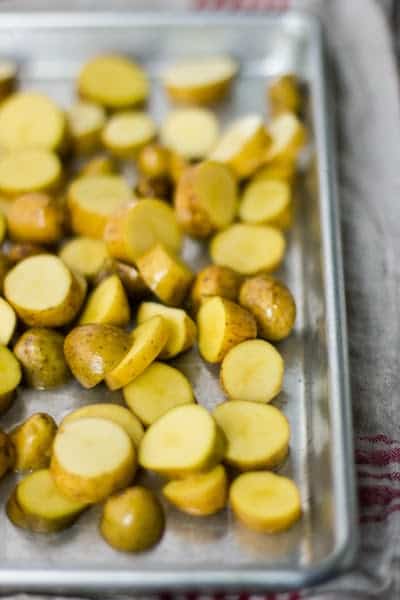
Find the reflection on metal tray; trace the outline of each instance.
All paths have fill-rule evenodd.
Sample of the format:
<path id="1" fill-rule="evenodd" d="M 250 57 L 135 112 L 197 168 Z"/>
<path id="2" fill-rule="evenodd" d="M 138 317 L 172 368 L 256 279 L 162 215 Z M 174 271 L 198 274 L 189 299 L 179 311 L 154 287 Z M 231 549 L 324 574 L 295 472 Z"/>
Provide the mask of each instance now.
<path id="1" fill-rule="evenodd" d="M 166 16 L 129 14 L 69 14 L 3 15 L 0 24 L 0 55 L 15 58 L 20 63 L 23 87 L 42 89 L 67 107 L 73 93 L 73 80 L 83 60 L 104 50 L 123 51 L 141 60 L 151 75 L 153 88 L 150 110 L 158 121 L 168 108 L 159 81 L 159 73 L 170 61 L 182 56 L 228 52 L 240 60 L 241 70 L 230 97 L 218 109 L 222 122 L 249 112 L 265 112 L 265 88 L 268 77 L 287 70 L 298 74 L 307 85 L 309 100 L 309 124 L 315 143 L 315 160 L 298 195 L 296 226 L 290 236 L 288 254 L 281 274 L 294 293 L 299 311 L 295 333 L 279 346 L 287 365 L 284 388 L 277 401 L 290 421 L 292 432 L 290 456 L 280 471 L 294 478 L 300 489 L 304 514 L 300 522 L 288 532 L 272 536 L 251 533 L 234 520 L 228 510 L 212 517 L 195 519 L 167 508 L 168 527 L 161 543 L 151 551 L 134 556 L 115 552 L 103 542 L 97 531 L 99 508 L 89 511 L 69 530 L 61 534 L 42 536 L 15 529 L 4 515 L 0 518 L 0 592 L 11 590 L 31 590 L 96 592 L 137 590 L 244 589 L 278 590 L 308 585 L 335 575 L 349 565 L 356 547 L 357 534 L 346 345 L 346 334 L 340 244 L 330 133 L 323 64 L 320 24 L 305 15 L 289 14 L 281 17 L 195 16 Z M 119 394 L 109 392 L 102 386 L 88 392 L 73 384 L 59 390 L 46 392 L 23 390 L 11 412 L 1 421 L 0 426 L 10 427 L 35 411 L 47 411 L 59 420 L 65 413 L 83 403 L 120 400 Z M 191 378 L 198 401 L 210 408 L 223 399 L 215 369 L 205 365 L 194 350 L 174 361 Z M 208 262 L 204 247 L 189 241 L 185 248 L 185 258 L 196 268 Z M 10 478 L 1 482 L 0 493 L 2 506 L 14 482 Z"/>

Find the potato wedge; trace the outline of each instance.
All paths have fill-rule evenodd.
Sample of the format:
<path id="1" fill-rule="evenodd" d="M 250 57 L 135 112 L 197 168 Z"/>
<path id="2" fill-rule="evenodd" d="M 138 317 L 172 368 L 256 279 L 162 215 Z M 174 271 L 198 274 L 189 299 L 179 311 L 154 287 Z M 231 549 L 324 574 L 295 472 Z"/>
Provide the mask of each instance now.
<path id="1" fill-rule="evenodd" d="M 39 533 L 50 533 L 60 531 L 71 525 L 83 511 L 87 505 L 81 502 L 68 499 L 59 492 L 48 469 L 42 469 L 30 474 L 18 483 L 7 504 L 7 514 L 13 525 Z"/>
<path id="2" fill-rule="evenodd" d="M 9 436 L 4 432 L 0 430 L 0 481 L 6 473 L 14 468 L 15 460 L 15 450 L 11 440 Z"/>
<path id="3" fill-rule="evenodd" d="M 0 156 L 0 191 L 9 196 L 16 196 L 30 192 L 40 192 L 51 191 L 57 188 L 61 178 L 62 170 L 60 160 L 55 154 L 45 150 L 35 149 L 30 150 L 23 149 L 10 152 Z"/>
<path id="4" fill-rule="evenodd" d="M 9 243 L 2 249 L 9 263 L 8 270 L 12 264 L 13 265 L 28 257 L 46 253 L 47 251 L 44 247 L 30 242 L 18 242 L 14 243 Z"/>
<path id="5" fill-rule="evenodd" d="M 267 99 L 269 106 L 270 115 L 276 116 L 285 112 L 299 113 L 302 103 L 302 97 L 299 83 L 296 76 L 292 74 L 284 74 L 276 78 L 267 88 Z"/>
<path id="6" fill-rule="evenodd" d="M 151 180 L 169 177 L 170 157 L 171 155 L 168 149 L 158 143 L 151 143 L 142 148 L 138 156 L 138 168 L 142 175 L 143 175 Z"/>
<path id="7" fill-rule="evenodd" d="M 190 235 L 201 238 L 207 237 L 212 233 L 231 224 L 235 217 L 237 206 L 237 185 L 229 169 L 223 165 L 210 161 L 206 161 L 186 169 L 180 178 L 176 189 L 174 202 L 177 219 L 184 231 Z"/>
<path id="8" fill-rule="evenodd" d="M 129 323 L 130 319 L 130 306 L 123 286 L 120 279 L 117 275 L 111 275 L 100 283 L 89 296 L 85 307 L 79 321 L 80 325 L 95 323 L 123 326 Z"/>
<path id="9" fill-rule="evenodd" d="M 177 257 L 172 254 L 166 247 L 161 244 L 156 244 L 147 252 L 138 258 L 136 263 L 140 274 L 149 289 L 164 303 L 173 306 L 180 306 L 187 294 L 188 290 L 193 278 L 193 274 L 188 267 Z"/>
<path id="10" fill-rule="evenodd" d="M 4 346 L 0 346 L 0 415 L 5 413 L 11 405 L 14 398 L 16 389 L 21 381 L 22 375 L 21 368 L 18 361 L 10 350 Z"/>
<path id="11" fill-rule="evenodd" d="M 305 145 L 307 137 L 306 129 L 297 116 L 289 112 L 285 112 L 274 118 L 269 124 L 269 131 L 272 138 L 272 142 L 266 153 L 265 158 L 266 162 L 278 160 L 281 161 L 288 161 L 296 159 L 302 147 Z"/>
<path id="12" fill-rule="evenodd" d="M 137 315 L 137 322 L 140 324 L 157 315 L 162 317 L 166 322 L 168 330 L 168 339 L 159 356 L 163 359 L 170 359 L 192 347 L 196 341 L 197 329 L 196 325 L 183 309 L 167 307 L 155 302 L 145 302 L 140 305 Z"/>
<path id="13" fill-rule="evenodd" d="M 0 297 L 0 345 L 7 346 L 11 340 L 14 334 L 16 328 L 17 322 L 16 314 L 12 307 L 7 301 Z"/>
<path id="14" fill-rule="evenodd" d="M 204 473 L 196 474 L 182 480 L 171 481 L 164 486 L 162 491 L 167 500 L 183 512 L 196 516 L 206 516 L 214 514 L 226 506 L 228 497 L 228 481 L 225 469 L 221 464 L 210 471 Z"/>
<path id="15" fill-rule="evenodd" d="M 241 400 L 233 402 L 228 401 L 216 407 L 213 413 L 214 418 L 226 437 L 227 441 L 227 447 L 224 459 L 227 463 L 242 470 L 265 468 L 272 468 L 278 466 L 287 457 L 289 446 L 290 430 L 288 422 L 284 414 L 274 406 Z"/>
<path id="16" fill-rule="evenodd" d="M 229 300 L 216 296 L 203 303 L 199 310 L 197 317 L 197 321 L 199 333 L 198 340 L 200 354 L 207 361 L 213 363 L 221 362 L 229 350 L 241 342 L 248 339 L 255 338 L 257 334 L 257 328 L 255 320 L 251 313 Z"/>
<path id="17" fill-rule="evenodd" d="M 140 420 L 146 426 L 151 425 L 168 411 L 177 406 L 194 402 L 193 391 L 190 382 L 179 370 L 160 362 L 154 362 L 149 366 L 133 381 L 123 388 L 123 392 L 124 400 L 131 410 Z"/>
<path id="18" fill-rule="evenodd" d="M 179 253 L 182 243 L 182 235 L 172 209 L 166 203 L 156 199 L 143 199 L 122 207 L 109 217 L 104 233 L 104 237 L 110 255 L 122 261 L 134 264 L 138 258 L 157 243 L 163 243 L 171 252 Z"/>
<path id="19" fill-rule="evenodd" d="M 54 420 L 50 415 L 43 413 L 36 413 L 30 417 L 24 422 L 14 429 L 9 435 L 15 449 L 15 462 L 14 467 L 17 472 L 31 471 L 48 467 L 52 451 L 53 442 L 57 431 L 57 426 Z"/>
<path id="20" fill-rule="evenodd" d="M 78 177 L 91 176 L 112 175 L 117 173 L 118 171 L 117 165 L 114 159 L 106 155 L 99 155 L 89 159 L 81 168 L 78 173 Z"/>
<path id="21" fill-rule="evenodd" d="M 0 59 L 0 100 L 3 100 L 13 92 L 16 86 L 17 74 L 18 69 L 17 64 L 13 61 L 5 59 Z"/>
<path id="22" fill-rule="evenodd" d="M 224 96 L 228 90 L 238 70 L 238 65 L 230 56 L 221 55 L 219 56 L 182 60 L 168 67 L 163 76 L 163 83 L 170 97 L 175 100 L 199 104 L 205 104 L 213 102 Z"/>
<path id="23" fill-rule="evenodd" d="M 293 222 L 293 206 L 291 194 L 291 188 L 287 182 L 276 180 L 253 181 L 245 188 L 239 210 L 240 219 L 245 222 L 253 224 L 270 225 L 283 230 L 289 229 Z"/>
<path id="24" fill-rule="evenodd" d="M 233 483 L 230 490 L 230 504 L 235 515 L 241 521 L 249 528 L 262 533 L 275 533 L 288 529 L 301 517 L 301 503 L 299 491 L 294 483 L 288 478 L 269 472 L 260 472 L 246 473 L 239 476 Z"/>
<path id="25" fill-rule="evenodd" d="M 210 252 L 212 260 L 218 265 L 228 267 L 243 275 L 254 275 L 261 272 L 270 272 L 276 270 L 283 261 L 286 247 L 285 239 L 281 231 L 276 228 L 265 225 L 235 224 L 215 235 L 210 244 Z"/>
<path id="26" fill-rule="evenodd" d="M 5 279 L 4 288 L 6 298 L 16 311 L 18 315 L 27 325 L 34 326 L 55 327 L 64 325 L 72 321 L 79 311 L 85 296 L 86 288 L 58 257 L 47 254 L 43 254 L 24 259 L 9 271 Z"/>
<path id="27" fill-rule="evenodd" d="M 14 201 L 7 215 L 8 230 L 11 238 L 18 241 L 25 242 L 31 242 L 41 244 L 52 244 L 57 242 L 63 237 L 63 224 L 64 218 L 63 211 L 59 204 L 47 194 L 41 193 L 30 193 L 18 197 Z"/>
<path id="28" fill-rule="evenodd" d="M 165 520 L 162 506 L 154 494 L 149 490 L 140 486 L 136 486 L 127 489 L 120 493 L 112 496 L 105 503 L 100 524 L 100 532 L 105 541 L 115 549 L 127 552 L 141 552 L 155 545 L 162 536 Z"/>
<path id="29" fill-rule="evenodd" d="M 78 272 L 89 279 L 95 278 L 103 268 L 108 257 L 107 248 L 104 241 L 86 237 L 76 237 L 65 243 L 59 253 L 59 256 L 68 267 L 74 272 Z"/>
<path id="30" fill-rule="evenodd" d="M 71 499 L 86 503 L 95 503 L 103 500 L 113 493 L 129 485 L 134 479 L 136 468 L 136 452 L 131 439 L 123 428 L 110 420 L 102 418 L 88 417 L 65 423 L 59 430 L 54 441 L 50 470 L 56 484 L 62 494 Z"/>
<path id="31" fill-rule="evenodd" d="M 296 174 L 296 161 L 290 158 L 285 160 L 278 159 L 273 160 L 269 160 L 268 163 L 260 167 L 253 176 L 252 181 L 256 182 L 261 181 L 278 180 L 287 182 L 291 187 L 294 183 Z"/>
<path id="32" fill-rule="evenodd" d="M 75 233 L 94 238 L 102 239 L 105 227 L 110 216 L 117 209 L 132 199 L 132 192 L 126 181 L 120 175 L 99 175 L 81 177 L 72 182 L 68 190 L 68 205 L 71 215 L 71 225 Z"/>
<path id="33" fill-rule="evenodd" d="M 196 314 L 202 303 L 212 296 L 220 296 L 229 300 L 236 301 L 238 298 L 241 279 L 233 270 L 226 267 L 222 267 L 217 265 L 209 265 L 197 273 L 196 277 L 191 290 L 190 299 L 194 314 Z"/>
<path id="34" fill-rule="evenodd" d="M 101 139 L 104 146 L 112 155 L 122 158 L 129 158 L 137 156 L 138 151 L 151 141 L 153 140 L 157 133 L 156 125 L 151 116 L 143 112 L 135 111 L 127 111 L 125 112 L 119 112 L 112 116 L 108 121 L 102 132 Z"/>
<path id="35" fill-rule="evenodd" d="M 130 349 L 132 341 L 130 335 L 121 329 L 110 325 L 95 324 L 77 326 L 66 336 L 64 344 L 64 352 L 65 358 L 75 378 L 86 388 L 92 388 L 103 380 L 106 374 L 115 368 Z"/>
<path id="36" fill-rule="evenodd" d="M 99 105 L 91 102 L 81 101 L 71 106 L 67 113 L 67 118 L 69 133 L 74 150 L 79 154 L 87 154 L 95 151 L 100 145 L 101 132 L 106 123 L 106 115 L 104 109 Z"/>
<path id="37" fill-rule="evenodd" d="M 169 112 L 163 121 L 160 132 L 161 141 L 168 149 L 175 152 L 187 160 L 197 160 L 204 159 L 213 149 L 217 142 L 219 134 L 219 126 L 218 121 L 214 113 L 206 109 L 198 108 L 184 108 Z"/>
<path id="38" fill-rule="evenodd" d="M 128 264 L 109 258 L 105 262 L 102 268 L 95 279 L 95 283 L 98 284 L 111 275 L 116 274 L 120 279 L 129 298 L 135 301 L 140 300 L 146 296 L 149 295 L 150 291 L 143 280 L 138 271 L 133 265 Z"/>
<path id="39" fill-rule="evenodd" d="M 161 316 L 155 316 L 136 327 L 131 333 L 132 339 L 132 344 L 128 352 L 117 365 L 113 370 L 106 374 L 105 380 L 108 387 L 112 390 L 118 389 L 126 385 L 132 381 L 150 365 L 156 358 L 164 347 L 168 339 L 169 331 L 167 324 Z"/>

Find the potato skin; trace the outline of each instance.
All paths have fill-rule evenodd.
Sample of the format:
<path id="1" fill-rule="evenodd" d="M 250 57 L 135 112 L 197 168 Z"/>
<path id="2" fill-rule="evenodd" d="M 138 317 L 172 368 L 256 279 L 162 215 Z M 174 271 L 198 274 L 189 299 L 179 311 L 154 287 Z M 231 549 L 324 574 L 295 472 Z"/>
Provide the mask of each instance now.
<path id="1" fill-rule="evenodd" d="M 13 265 L 28 257 L 40 254 L 46 253 L 46 249 L 40 245 L 29 242 L 17 242 L 8 244 L 3 250 L 9 262 Z"/>
<path id="2" fill-rule="evenodd" d="M 276 116 L 284 112 L 288 111 L 296 113 L 300 112 L 302 101 L 301 92 L 298 81 L 295 75 L 291 74 L 286 74 L 279 77 L 271 83 L 267 90 L 267 101 L 269 101 L 270 111 L 273 116 Z"/>
<path id="3" fill-rule="evenodd" d="M 19 339 L 14 348 L 14 353 L 20 361 L 22 365 L 25 379 L 29 386 L 38 389 L 47 389 L 56 387 L 65 383 L 70 378 L 70 373 L 63 353 L 64 337 L 62 334 L 46 328 L 33 328 L 26 331 Z"/>
<path id="4" fill-rule="evenodd" d="M 3 293 L 3 286 L 5 277 L 10 267 L 10 263 L 7 257 L 2 253 L 0 253 L 0 293 Z"/>
<path id="5" fill-rule="evenodd" d="M 249 310 L 254 316 L 257 322 L 259 336 L 270 341 L 278 341 L 284 339 L 289 335 L 293 328 L 296 316 L 296 307 L 294 299 L 290 291 L 283 283 L 272 277 L 267 275 L 258 275 L 245 281 L 241 287 L 239 300 L 241 305 Z"/>
<path id="6" fill-rule="evenodd" d="M 0 430 L 0 480 L 10 470 L 14 468 L 15 462 L 15 450 L 11 440 L 9 436 L 4 432 Z"/>
<path id="7" fill-rule="evenodd" d="M 138 158 L 138 167 L 141 173 L 148 178 L 153 179 L 168 177 L 169 173 L 169 165 L 170 155 L 168 149 L 160 144 L 153 143 L 145 146 L 140 152 Z"/>
<path id="8" fill-rule="evenodd" d="M 10 237 L 18 241 L 51 244 L 60 240 L 63 234 L 63 212 L 60 206 L 49 195 L 42 193 L 28 193 L 16 198 L 8 212 L 7 219 Z"/>
<path id="9" fill-rule="evenodd" d="M 196 313 L 204 301 L 211 296 L 219 296 L 233 301 L 237 301 L 241 282 L 241 277 L 230 268 L 216 265 L 209 265 L 203 269 L 197 274 L 190 293 L 191 307 L 194 313 Z"/>
<path id="10" fill-rule="evenodd" d="M 149 295 L 150 292 L 135 266 L 110 258 L 106 260 L 106 261 L 101 270 L 98 274 L 95 281 L 95 285 L 97 285 L 104 279 L 111 275 L 116 274 L 118 275 L 124 287 L 125 291 L 131 299 L 137 301 Z"/>
<path id="11" fill-rule="evenodd" d="M 153 198 L 162 199 L 166 201 L 170 201 L 171 189 L 171 184 L 169 179 L 163 177 L 157 178 L 149 178 L 145 176 L 141 175 L 139 177 L 134 191 L 137 196 L 147 198 Z"/>
<path id="12" fill-rule="evenodd" d="M 33 415 L 11 432 L 10 437 L 15 449 L 16 460 L 15 461 L 15 470 L 19 472 L 44 468 L 48 466 L 50 462 L 53 441 L 57 431 L 57 425 L 51 416 L 45 413 L 38 413 Z"/>
<path id="13" fill-rule="evenodd" d="M 195 184 L 197 173 L 197 167 L 193 166 L 185 169 L 179 178 L 175 192 L 174 203 L 176 216 L 179 224 L 186 233 L 194 237 L 201 238 L 206 238 L 212 234 L 216 229 L 211 222 L 208 214 L 199 201 L 195 189 Z"/>

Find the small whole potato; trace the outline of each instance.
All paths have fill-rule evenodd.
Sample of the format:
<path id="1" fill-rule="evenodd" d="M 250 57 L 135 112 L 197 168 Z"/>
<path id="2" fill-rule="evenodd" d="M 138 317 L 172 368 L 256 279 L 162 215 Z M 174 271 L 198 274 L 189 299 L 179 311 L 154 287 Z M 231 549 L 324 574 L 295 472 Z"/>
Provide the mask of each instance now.
<path id="1" fill-rule="evenodd" d="M 10 470 L 14 468 L 15 460 L 15 452 L 14 447 L 10 438 L 6 433 L 0 430 L 0 479 Z"/>
<path id="2" fill-rule="evenodd" d="M 241 277 L 231 269 L 226 267 L 215 265 L 209 265 L 200 271 L 197 275 L 191 289 L 190 299 L 193 312 L 196 313 L 202 303 L 208 298 L 212 296 L 220 296 L 233 301 L 237 301 L 241 281 Z"/>
<path id="3" fill-rule="evenodd" d="M 135 486 L 112 496 L 105 503 L 100 525 L 100 531 L 104 539 L 115 549 L 128 552 L 138 552 L 146 550 L 157 543 L 161 537 L 164 529 L 164 514 L 160 503 L 151 491 L 141 486 Z"/>
<path id="4" fill-rule="evenodd" d="M 258 332 L 259 336 L 270 341 L 278 341 L 284 339 L 289 335 L 293 328 L 296 316 L 296 307 L 294 299 L 288 288 L 281 282 L 270 276 L 264 275 L 260 275 L 248 279 L 244 282 L 240 290 L 239 301 L 241 305 L 249 310 L 254 316 L 257 322 Z"/>
<path id="5" fill-rule="evenodd" d="M 57 431 L 57 425 L 51 416 L 44 413 L 36 413 L 29 418 L 11 432 L 10 437 L 15 450 L 16 457 L 15 464 L 15 470 L 21 472 L 31 470 L 35 470 L 47 467 L 50 463 L 53 441 Z"/>
<path id="6" fill-rule="evenodd" d="M 153 143 L 145 146 L 140 152 L 138 158 L 138 168 L 141 173 L 150 179 L 164 177 L 168 177 L 169 173 L 170 155 L 168 149 L 157 143 Z"/>
<path id="7" fill-rule="evenodd" d="M 61 206 L 47 194 L 41 193 L 28 193 L 16 198 L 7 214 L 8 230 L 11 238 L 19 241 L 52 244 L 60 240 L 63 234 L 63 212 Z"/>
<path id="8" fill-rule="evenodd" d="M 64 343 L 64 337 L 61 333 L 45 328 L 33 328 L 27 330 L 18 340 L 14 348 L 14 352 L 21 363 L 26 381 L 29 386 L 38 389 L 47 389 L 56 387 L 65 383 L 69 379 L 70 373 L 64 355 L 63 347 Z"/>

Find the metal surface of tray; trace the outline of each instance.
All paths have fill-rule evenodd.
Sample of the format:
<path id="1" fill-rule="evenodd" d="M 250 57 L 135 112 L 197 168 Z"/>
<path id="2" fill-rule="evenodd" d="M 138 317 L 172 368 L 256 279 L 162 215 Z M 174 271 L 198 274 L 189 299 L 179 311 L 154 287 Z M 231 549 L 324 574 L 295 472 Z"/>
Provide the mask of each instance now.
<path id="1" fill-rule="evenodd" d="M 152 81 L 151 112 L 158 121 L 169 107 L 158 77 L 168 62 L 181 57 L 227 52 L 238 59 L 242 68 L 229 98 L 216 108 L 222 122 L 250 112 L 266 113 L 265 93 L 267 78 L 282 72 L 294 72 L 304 81 L 308 92 L 309 122 L 315 154 L 298 196 L 296 224 L 288 238 L 288 254 L 280 274 L 293 291 L 299 312 L 294 334 L 278 346 L 286 361 L 285 387 L 276 402 L 290 420 L 292 432 L 290 456 L 279 471 L 294 478 L 300 490 L 304 517 L 290 530 L 275 536 L 252 533 L 233 519 L 229 509 L 207 519 L 190 517 L 167 507 L 167 528 L 161 543 L 150 551 L 138 555 L 120 554 L 106 545 L 97 532 L 100 506 L 86 512 L 72 528 L 60 534 L 44 536 L 16 529 L 3 514 L 0 518 L 0 591 L 21 590 L 100 592 L 203 589 L 278 590 L 310 585 L 336 575 L 350 565 L 357 546 L 357 524 L 353 464 L 351 413 L 347 367 L 347 346 L 338 211 L 335 189 L 335 171 L 323 59 L 322 35 L 318 23 L 310 17 L 292 13 L 281 16 L 142 15 L 131 13 L 2 14 L 0 25 L 0 55 L 16 59 L 20 65 L 22 87 L 42 90 L 67 107 L 74 95 L 73 81 L 84 59 L 103 51 L 120 51 L 138 58 L 148 70 Z M 59 421 L 68 411 L 84 403 L 114 400 L 121 403 L 121 394 L 108 392 L 102 385 L 90 392 L 74 384 L 50 392 L 22 391 L 10 412 L 0 420 L 0 427 L 9 428 L 34 412 L 47 411 Z M 191 378 L 198 401 L 210 408 L 223 400 L 216 368 L 205 365 L 194 349 L 174 361 Z M 186 242 L 184 256 L 196 268 L 208 263 L 206 247 L 194 242 Z M 0 496 L 2 507 L 14 483 L 13 476 L 1 481 Z M 161 483 L 147 475 L 147 482 L 156 487 Z"/>

